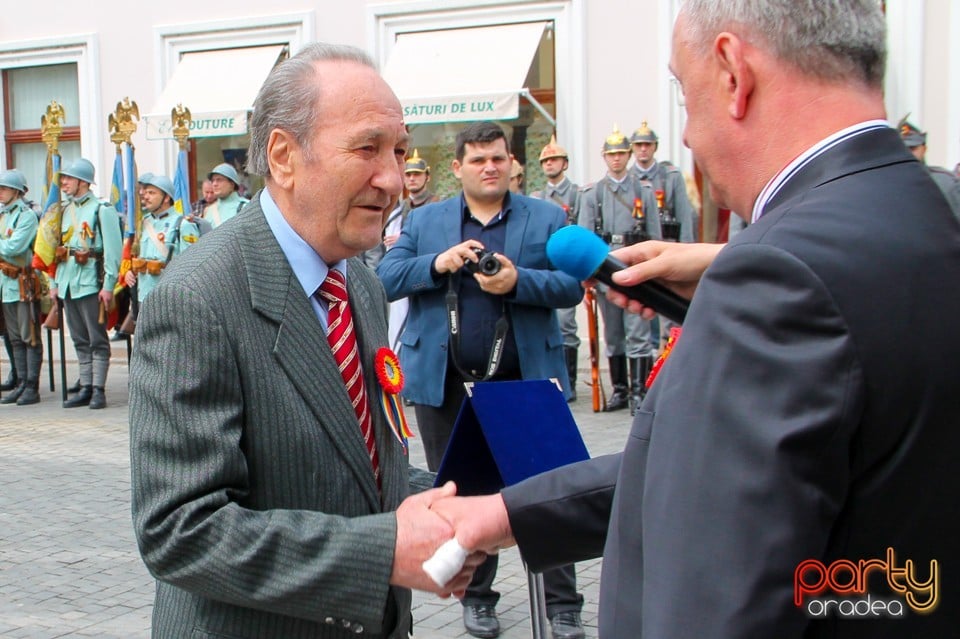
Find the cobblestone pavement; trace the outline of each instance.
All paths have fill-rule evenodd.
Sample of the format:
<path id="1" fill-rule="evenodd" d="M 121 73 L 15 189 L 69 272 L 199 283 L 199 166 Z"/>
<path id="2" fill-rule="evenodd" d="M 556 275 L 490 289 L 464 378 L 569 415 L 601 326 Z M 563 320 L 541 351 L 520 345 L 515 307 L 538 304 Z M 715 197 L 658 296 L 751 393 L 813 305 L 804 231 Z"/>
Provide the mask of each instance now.
<path id="1" fill-rule="evenodd" d="M 130 522 L 126 358 L 122 344 L 115 352 L 107 387 L 108 408 L 99 411 L 61 408 L 58 376 L 56 393 L 50 391 L 46 376 L 42 383 L 42 402 L 33 406 L 0 405 L 0 638 L 96 637 L 125 639 L 149 636 L 154 582 L 139 559 Z M 495 587 L 503 594 L 498 609 L 505 639 L 531 637 L 527 579 L 516 550 L 504 551 Z M 590 409 L 588 391 L 581 380 L 581 399 L 570 406 L 592 456 L 622 449 L 630 419 L 626 412 L 594 414 Z M 470 636 L 463 630 L 460 603 L 420 593 L 414 596 L 415 639 L 434 639 Z M 578 584 L 585 597 L 583 615 L 588 637 L 597 637 L 596 626 L 599 560 L 578 564 Z M 412 463 L 425 467 L 422 448 L 416 438 L 411 441 Z M 586 376 L 585 343 L 581 350 L 581 379 Z M 68 382 L 75 380 L 75 364 L 68 361 Z"/>

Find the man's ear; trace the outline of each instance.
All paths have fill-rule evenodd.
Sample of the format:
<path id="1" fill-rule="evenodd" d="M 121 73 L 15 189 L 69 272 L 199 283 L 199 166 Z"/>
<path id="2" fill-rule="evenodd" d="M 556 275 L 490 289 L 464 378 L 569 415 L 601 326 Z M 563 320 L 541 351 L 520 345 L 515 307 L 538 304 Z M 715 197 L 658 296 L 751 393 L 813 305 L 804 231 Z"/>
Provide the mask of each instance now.
<path id="1" fill-rule="evenodd" d="M 302 154 L 299 146 L 290 133 L 281 129 L 274 129 L 270 132 L 267 144 L 267 158 L 271 179 L 281 188 L 292 188 L 295 164 L 302 160 Z"/>
<path id="2" fill-rule="evenodd" d="M 452 161 L 451 168 L 453 173 L 457 179 L 461 179 L 461 164 L 459 160 L 455 159 Z"/>
<path id="3" fill-rule="evenodd" d="M 728 113 L 735 119 L 741 119 L 745 117 L 749 99 L 755 87 L 755 80 L 754 71 L 746 58 L 745 44 L 741 38 L 734 34 L 727 32 L 721 32 L 714 41 L 714 55 L 721 72 L 721 91 L 726 95 Z"/>

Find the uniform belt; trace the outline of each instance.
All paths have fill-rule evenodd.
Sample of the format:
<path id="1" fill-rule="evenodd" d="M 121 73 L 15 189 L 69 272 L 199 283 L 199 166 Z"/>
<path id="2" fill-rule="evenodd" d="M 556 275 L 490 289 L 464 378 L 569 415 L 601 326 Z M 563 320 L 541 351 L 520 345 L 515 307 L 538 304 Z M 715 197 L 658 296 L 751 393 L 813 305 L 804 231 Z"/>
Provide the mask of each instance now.
<path id="1" fill-rule="evenodd" d="M 102 251 L 98 251 L 94 250 L 77 248 L 68 248 L 68 255 L 75 256 L 78 252 L 82 254 L 85 253 L 88 255 L 88 258 L 98 258 L 102 256 Z"/>
<path id="2" fill-rule="evenodd" d="M 134 258 L 131 262 L 131 270 L 139 274 L 145 273 L 156 274 L 166 266 L 166 262 L 162 260 L 149 260 L 138 258 Z"/>
<path id="3" fill-rule="evenodd" d="M 629 246 L 638 242 L 639 240 L 638 234 L 632 232 L 624 234 L 614 234 L 605 232 L 601 234 L 601 238 L 607 243 L 612 246 Z"/>

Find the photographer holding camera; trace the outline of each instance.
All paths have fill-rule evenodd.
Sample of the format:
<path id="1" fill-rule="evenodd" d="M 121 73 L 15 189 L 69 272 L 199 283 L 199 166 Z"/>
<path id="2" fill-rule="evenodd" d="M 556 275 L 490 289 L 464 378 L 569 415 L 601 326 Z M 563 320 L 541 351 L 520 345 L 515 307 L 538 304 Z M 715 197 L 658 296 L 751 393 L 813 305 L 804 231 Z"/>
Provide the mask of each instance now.
<path id="1" fill-rule="evenodd" d="M 414 402 L 417 422 L 430 470 L 438 468 L 465 394 L 463 382 L 481 380 L 559 379 L 567 396 L 569 392 L 556 309 L 574 306 L 584 293 L 576 279 L 550 267 L 544 247 L 551 234 L 566 224 L 565 212 L 553 204 L 508 192 L 512 156 L 504 131 L 494 122 L 481 122 L 468 125 L 457 137 L 453 172 L 462 184 L 462 194 L 412 211 L 398 240 L 376 268 L 390 300 L 409 297 L 410 307 L 399 354 L 406 378 L 404 395 Z M 493 555 L 477 570 L 463 600 L 465 628 L 475 637 L 495 637 L 500 633 L 495 608 L 499 595 L 491 589 L 498 561 Z M 583 637 L 578 618 L 583 599 L 577 594 L 572 566 L 545 573 L 547 611 L 557 638 Z"/>

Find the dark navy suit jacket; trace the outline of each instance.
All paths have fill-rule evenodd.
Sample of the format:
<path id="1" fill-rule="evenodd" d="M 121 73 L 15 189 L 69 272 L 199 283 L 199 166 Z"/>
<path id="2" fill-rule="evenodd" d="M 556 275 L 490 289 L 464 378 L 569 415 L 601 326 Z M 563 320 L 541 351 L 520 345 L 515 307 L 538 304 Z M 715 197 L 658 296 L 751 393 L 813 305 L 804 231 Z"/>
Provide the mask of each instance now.
<path id="1" fill-rule="evenodd" d="M 534 571 L 603 553 L 599 635 L 605 639 L 865 637 L 955 637 L 960 620 L 960 482 L 956 481 L 956 456 L 960 446 L 960 298 L 949 291 L 960 278 L 960 225 L 922 166 L 907 152 L 893 129 L 862 133 L 822 154 L 797 173 L 767 206 L 764 215 L 724 248 L 702 278 L 674 352 L 637 414 L 624 452 L 539 476 L 503 491 L 513 530 L 524 558 Z M 885 560 L 893 547 L 899 568 L 910 559 L 919 578 L 928 579 L 932 560 L 939 562 L 940 605 L 928 615 L 908 611 L 904 618 L 860 621 L 808 618 L 806 605 L 794 605 L 794 573 L 801 561 Z M 889 589 L 883 571 L 877 569 L 866 590 L 875 599 L 905 598 Z"/>

